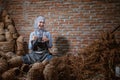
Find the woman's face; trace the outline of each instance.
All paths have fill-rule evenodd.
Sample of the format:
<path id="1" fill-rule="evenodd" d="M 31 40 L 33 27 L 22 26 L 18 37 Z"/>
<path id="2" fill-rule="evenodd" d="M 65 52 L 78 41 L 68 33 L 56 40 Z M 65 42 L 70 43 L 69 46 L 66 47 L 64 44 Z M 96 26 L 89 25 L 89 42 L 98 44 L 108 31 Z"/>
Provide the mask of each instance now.
<path id="1" fill-rule="evenodd" d="M 45 23 L 41 21 L 38 23 L 38 28 L 41 29 L 45 28 L 44 27 L 44 25 Z"/>

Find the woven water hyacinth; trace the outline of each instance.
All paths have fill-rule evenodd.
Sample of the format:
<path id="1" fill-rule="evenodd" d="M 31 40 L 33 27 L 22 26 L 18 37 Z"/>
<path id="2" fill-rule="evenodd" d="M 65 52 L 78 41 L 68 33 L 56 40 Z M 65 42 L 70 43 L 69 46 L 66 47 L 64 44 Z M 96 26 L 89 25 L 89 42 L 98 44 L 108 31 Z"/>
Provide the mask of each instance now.
<path id="1" fill-rule="evenodd" d="M 31 66 L 27 64 L 23 64 L 21 67 L 21 71 L 27 73 L 29 71 L 30 67 Z"/>
<path id="2" fill-rule="evenodd" d="M 0 51 L 0 58 L 1 58 L 5 55 L 3 51 Z"/>
<path id="3" fill-rule="evenodd" d="M 9 67 L 11 67 L 12 68 L 21 66 L 23 63 L 21 56 L 18 56 L 14 57 L 9 60 L 8 61 Z"/>
<path id="4" fill-rule="evenodd" d="M 0 42 L 0 50 L 4 52 L 14 51 L 14 46 L 15 42 L 13 41 L 9 42 L 5 41 L 7 42 Z"/>
<path id="5" fill-rule="evenodd" d="M 4 29 L 0 29 L 0 35 L 4 35 L 5 33 Z"/>
<path id="6" fill-rule="evenodd" d="M 6 60 L 0 58 L 0 74 L 1 74 L 7 70 L 8 68 L 8 64 Z"/>
<path id="7" fill-rule="evenodd" d="M 3 19 L 8 13 L 6 10 L 3 10 L 1 15 Z"/>
<path id="8" fill-rule="evenodd" d="M 10 26 L 9 24 L 7 28 L 10 33 L 16 33 L 17 32 L 15 28 L 11 23 Z"/>
<path id="9" fill-rule="evenodd" d="M 45 80 L 58 80 L 58 73 L 56 69 L 56 67 L 60 62 L 60 60 L 58 59 L 61 59 L 56 57 L 52 59 L 49 64 L 46 65 L 44 71 L 43 72 Z"/>
<path id="10" fill-rule="evenodd" d="M 0 29 L 4 29 L 4 22 L 0 22 Z"/>
<path id="11" fill-rule="evenodd" d="M 0 34 L 4 34 L 5 30 L 4 32 L 4 23 L 2 22 L 0 22 Z"/>
<path id="12" fill-rule="evenodd" d="M 58 80 L 57 70 L 56 72 L 55 67 L 55 66 L 51 64 L 47 64 L 45 67 L 44 71 L 43 72 L 45 80 Z"/>
<path id="13" fill-rule="evenodd" d="M 14 57 L 16 57 L 15 53 L 11 52 L 7 52 L 7 54 L 6 52 L 4 56 L 6 60 L 8 60 Z"/>
<path id="14" fill-rule="evenodd" d="M 16 39 L 20 36 L 19 35 L 18 33 L 14 33 L 12 34 L 14 39 Z"/>
<path id="15" fill-rule="evenodd" d="M 20 72 L 19 68 L 13 68 L 7 71 L 2 74 L 2 79 L 5 80 L 16 80 L 17 79 L 16 76 L 20 74 Z"/>
<path id="16" fill-rule="evenodd" d="M 6 30 L 5 35 L 6 41 L 10 42 L 11 41 L 13 40 L 13 37 L 11 32 L 7 31 Z"/>
<path id="17" fill-rule="evenodd" d="M 23 36 L 19 36 L 16 42 L 17 42 L 17 53 L 16 54 L 20 56 L 25 54 L 24 47 L 24 37 Z"/>
<path id="18" fill-rule="evenodd" d="M 6 15 L 5 18 L 5 23 L 12 23 L 12 19 L 11 19 L 10 15 Z"/>
<path id="19" fill-rule="evenodd" d="M 45 65 L 44 65 L 41 63 L 34 63 L 32 67 L 29 71 L 27 75 L 27 80 L 44 80 L 43 72 Z"/>
<path id="20" fill-rule="evenodd" d="M 6 15 L 4 20 L 5 26 L 5 28 L 8 28 L 8 24 L 9 25 L 13 24 L 13 20 L 11 19 L 10 15 Z"/>
<path id="21" fill-rule="evenodd" d="M 70 80 L 75 80 L 75 77 L 74 79 L 72 78 L 73 76 L 71 71 L 72 69 L 71 70 L 70 65 L 69 61 L 70 63 L 69 56 L 64 56 L 62 57 L 57 58 L 57 57 L 52 59 L 49 64 L 46 65 L 44 71 L 43 71 L 45 79 L 48 80 L 66 80 L 66 79 Z"/>
<path id="22" fill-rule="evenodd" d="M 9 52 L 5 53 L 2 51 L 0 51 L 0 58 L 7 60 L 8 60 L 13 57 L 15 57 L 15 54 L 13 52 Z"/>
<path id="23" fill-rule="evenodd" d="M 6 39 L 5 40 L 5 35 L 0 34 L 0 42 L 4 42 Z"/>

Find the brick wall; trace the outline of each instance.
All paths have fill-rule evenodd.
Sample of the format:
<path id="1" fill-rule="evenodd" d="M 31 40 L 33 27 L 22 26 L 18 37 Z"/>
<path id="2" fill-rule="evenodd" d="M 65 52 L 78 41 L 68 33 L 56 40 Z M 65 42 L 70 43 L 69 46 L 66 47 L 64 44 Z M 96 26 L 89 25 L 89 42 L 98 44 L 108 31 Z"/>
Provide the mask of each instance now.
<path id="1" fill-rule="evenodd" d="M 120 2 L 113 0 L 115 2 L 112 2 L 112 0 L 7 0 L 7 3 L 6 8 L 11 15 L 14 21 L 15 21 L 16 27 L 19 33 L 20 34 L 24 36 L 25 36 L 25 41 L 29 42 L 28 41 L 30 32 L 33 31 L 33 24 L 34 20 L 37 16 L 42 15 L 46 17 L 46 24 L 45 28 L 52 34 L 53 40 L 53 48 L 55 51 L 55 52 L 59 51 L 59 53 L 64 53 L 66 52 L 74 54 L 78 53 L 87 46 L 94 41 L 94 40 L 99 39 L 99 33 L 102 31 L 110 31 L 114 29 L 119 23 L 120 25 Z M 120 31 L 117 31 L 116 34 L 117 39 L 120 40 Z"/>

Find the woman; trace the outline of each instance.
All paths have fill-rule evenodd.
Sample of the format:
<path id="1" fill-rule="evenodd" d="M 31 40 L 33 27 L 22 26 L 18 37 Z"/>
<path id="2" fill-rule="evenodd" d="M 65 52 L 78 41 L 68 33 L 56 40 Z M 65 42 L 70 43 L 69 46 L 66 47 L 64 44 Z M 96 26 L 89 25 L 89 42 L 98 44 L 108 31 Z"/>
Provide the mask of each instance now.
<path id="1" fill-rule="evenodd" d="M 42 16 L 40 16 L 36 18 L 34 22 L 34 30 L 35 31 L 31 32 L 29 42 L 29 48 L 31 52 L 31 53 L 26 55 L 22 57 L 23 62 L 27 64 L 31 64 L 37 62 L 42 62 L 50 59 L 52 56 L 49 51 L 52 47 L 52 39 L 51 34 L 47 31 L 46 31 L 44 27 L 45 23 L 45 18 Z"/>

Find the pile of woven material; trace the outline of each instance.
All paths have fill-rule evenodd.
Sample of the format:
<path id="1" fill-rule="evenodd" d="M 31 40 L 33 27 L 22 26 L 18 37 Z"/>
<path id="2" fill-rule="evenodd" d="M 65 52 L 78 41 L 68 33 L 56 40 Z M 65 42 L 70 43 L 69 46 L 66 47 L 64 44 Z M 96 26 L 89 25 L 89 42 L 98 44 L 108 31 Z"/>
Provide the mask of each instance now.
<path id="1" fill-rule="evenodd" d="M 13 67 L 9 65 L 8 62 L 11 58 L 23 55 L 25 54 L 25 50 L 24 50 L 25 48 L 23 39 L 25 38 L 21 36 L 20 37 L 15 27 L 14 21 L 13 20 L 6 10 L 3 10 L 0 15 L 0 80 L 14 80 L 16 77 L 17 75 L 18 77 L 18 73 L 22 72 L 18 70 L 20 70 L 21 69 L 16 67 L 10 68 Z M 16 61 L 15 59 L 14 61 Z M 19 64 L 18 62 L 17 64 Z"/>
<path id="2" fill-rule="evenodd" d="M 120 61 L 120 43 L 116 41 L 115 36 L 114 34 L 107 33 L 103 33 L 102 32 L 101 37 L 99 40 L 95 41 L 89 46 L 85 48 L 83 52 L 80 52 L 77 56 L 71 55 L 66 55 L 59 57 L 55 57 L 46 64 L 45 65 L 41 63 L 35 63 L 31 65 L 28 65 L 24 64 L 20 66 L 16 67 L 13 67 L 9 66 L 6 59 L 2 59 L 3 56 L 1 56 L 1 59 L 0 64 L 3 66 L 0 66 L 1 67 L 0 76 L 1 80 L 7 80 L 9 76 L 9 79 L 12 80 L 14 79 L 19 80 L 25 80 L 23 79 L 32 80 L 40 80 L 38 79 L 45 80 L 83 80 L 115 80 L 115 67 Z M 8 53 L 11 54 L 13 53 Z"/>
<path id="3" fill-rule="evenodd" d="M 81 76 L 81 73 L 84 80 L 86 79 L 84 78 L 88 78 L 90 80 L 89 78 L 93 79 L 92 78 L 92 77 L 97 78 L 98 77 L 103 79 L 99 79 L 100 80 L 113 80 L 115 77 L 115 67 L 118 63 L 119 65 L 120 59 L 120 43 L 116 41 L 115 36 L 114 34 L 106 33 L 102 33 L 101 36 L 100 40 L 96 41 L 85 49 L 84 53 L 80 54 L 79 57 L 82 57 L 83 65 L 82 63 L 83 67 L 79 75 Z M 94 79 L 96 80 L 98 80 L 96 79 Z"/>
<path id="4" fill-rule="evenodd" d="M 51 80 L 67 80 L 65 79 L 74 80 L 114 80 L 115 78 L 115 67 L 120 61 L 120 43 L 117 42 L 114 34 L 106 33 L 102 33 L 101 36 L 100 40 L 94 42 L 84 50 L 85 51 L 81 53 L 80 52 L 78 56 L 68 55 L 58 58 L 53 58 L 55 59 L 51 60 L 49 64 L 45 66 L 44 73 L 45 78 L 49 78 Z M 51 79 L 54 75 L 55 79 Z M 49 73 L 51 74 L 48 74 Z"/>

